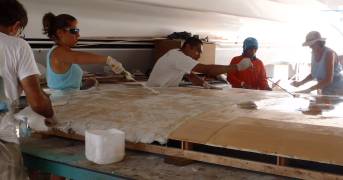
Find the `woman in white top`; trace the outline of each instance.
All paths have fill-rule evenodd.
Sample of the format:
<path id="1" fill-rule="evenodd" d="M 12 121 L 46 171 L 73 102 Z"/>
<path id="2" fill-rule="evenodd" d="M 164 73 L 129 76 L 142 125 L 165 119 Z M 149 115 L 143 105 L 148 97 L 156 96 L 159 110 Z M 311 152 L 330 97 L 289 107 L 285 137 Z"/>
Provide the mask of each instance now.
<path id="1" fill-rule="evenodd" d="M 342 65 L 339 61 L 337 54 L 331 49 L 325 46 L 325 38 L 322 38 L 319 32 L 315 31 L 307 33 L 306 40 L 303 44 L 303 46 L 308 46 L 312 49 L 311 72 L 304 80 L 300 81 L 296 81 L 291 84 L 298 87 L 314 79 L 318 81 L 317 84 L 305 90 L 298 92 L 303 93 L 309 93 L 315 90 L 321 90 L 322 95 L 343 95 L 343 76 Z"/>

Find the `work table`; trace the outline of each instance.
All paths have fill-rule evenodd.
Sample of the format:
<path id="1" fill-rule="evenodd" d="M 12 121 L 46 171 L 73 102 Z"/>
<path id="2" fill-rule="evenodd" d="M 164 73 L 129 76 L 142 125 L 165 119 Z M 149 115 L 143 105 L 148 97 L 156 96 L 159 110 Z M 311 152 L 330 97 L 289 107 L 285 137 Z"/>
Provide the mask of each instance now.
<path id="1" fill-rule="evenodd" d="M 209 90 L 197 87 L 173 88 L 155 88 L 160 94 L 154 94 L 149 90 L 145 89 L 139 84 L 118 84 L 116 85 L 101 85 L 96 90 L 83 91 L 67 94 L 55 94 L 51 95 L 58 125 L 53 128 L 63 133 L 54 134 L 62 137 L 82 139 L 86 129 L 104 129 L 115 128 L 125 132 L 125 140 L 130 143 L 126 147 L 130 149 L 171 156 L 262 172 L 304 179 L 332 179 L 341 178 L 343 157 L 341 157 L 343 124 L 341 111 L 343 103 L 342 97 L 301 95 L 294 98 L 285 93 L 270 91 L 256 91 L 243 89 L 227 88 L 220 90 Z M 250 154 L 257 153 L 262 156 L 271 156 L 271 161 L 263 162 L 253 159 L 238 158 L 230 153 L 223 156 L 216 154 L 203 153 L 191 148 L 192 144 L 200 144 L 214 149 L 221 148 L 230 151 L 242 151 Z M 178 141 L 181 145 L 174 149 L 164 145 L 170 140 Z M 314 163 L 317 169 L 310 166 L 299 168 L 298 161 L 305 165 L 307 160 Z M 316 147 L 330 147 L 321 149 Z M 323 164 L 326 168 L 320 168 Z"/>
<path id="2" fill-rule="evenodd" d="M 173 179 L 258 179 L 287 179 L 282 177 L 256 173 L 248 171 L 227 167 L 205 163 L 195 162 L 186 166 L 178 166 L 165 163 L 164 160 L 165 156 L 142 152 L 127 150 L 124 160 L 120 162 L 107 165 L 98 165 L 87 160 L 84 154 L 84 142 L 53 137 L 43 138 L 28 137 L 30 138 L 21 139 L 21 147 L 26 167 L 30 169 L 39 170 L 46 173 L 50 173 L 74 179 L 81 179 L 85 180 L 90 179 Z"/>

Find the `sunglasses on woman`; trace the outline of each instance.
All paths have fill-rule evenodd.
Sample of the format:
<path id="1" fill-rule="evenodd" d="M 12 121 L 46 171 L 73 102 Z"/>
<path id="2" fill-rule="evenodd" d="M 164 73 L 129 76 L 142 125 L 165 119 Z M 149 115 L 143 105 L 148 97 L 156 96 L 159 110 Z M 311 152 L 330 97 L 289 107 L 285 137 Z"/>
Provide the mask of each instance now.
<path id="1" fill-rule="evenodd" d="M 80 29 L 78 28 L 66 28 L 65 30 L 69 32 L 71 34 L 75 35 L 79 33 L 80 31 Z"/>

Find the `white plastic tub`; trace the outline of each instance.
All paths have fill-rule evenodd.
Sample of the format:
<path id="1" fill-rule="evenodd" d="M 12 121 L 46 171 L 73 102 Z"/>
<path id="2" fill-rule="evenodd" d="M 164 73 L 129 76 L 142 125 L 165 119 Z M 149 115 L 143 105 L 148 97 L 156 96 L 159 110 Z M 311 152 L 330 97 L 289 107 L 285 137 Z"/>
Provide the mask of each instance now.
<path id="1" fill-rule="evenodd" d="M 124 158 L 125 154 L 125 133 L 117 129 L 109 129 L 107 130 L 87 130 L 85 133 L 85 150 L 86 158 L 91 161 L 98 164 L 108 164 L 121 161 Z"/>

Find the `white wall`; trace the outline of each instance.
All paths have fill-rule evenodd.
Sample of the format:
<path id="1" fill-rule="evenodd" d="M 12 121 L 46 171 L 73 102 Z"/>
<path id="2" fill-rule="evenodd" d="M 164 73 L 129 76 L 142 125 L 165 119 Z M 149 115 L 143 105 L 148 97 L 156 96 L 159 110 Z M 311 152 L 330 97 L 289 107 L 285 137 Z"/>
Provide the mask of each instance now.
<path id="1" fill-rule="evenodd" d="M 150 72 L 153 65 L 153 51 L 150 49 L 146 49 L 142 48 L 140 49 L 79 49 L 77 50 L 104 55 L 111 56 L 115 58 L 122 63 L 125 68 L 131 72 L 134 72 L 139 71 L 143 73 L 147 73 L 149 70 Z M 36 61 L 44 66 L 46 66 L 46 58 L 48 50 L 49 49 L 34 49 L 34 54 Z M 82 69 L 93 73 L 103 73 L 104 71 L 104 66 L 106 66 L 107 65 L 99 64 L 96 64 L 92 65 L 82 65 Z"/>

